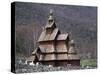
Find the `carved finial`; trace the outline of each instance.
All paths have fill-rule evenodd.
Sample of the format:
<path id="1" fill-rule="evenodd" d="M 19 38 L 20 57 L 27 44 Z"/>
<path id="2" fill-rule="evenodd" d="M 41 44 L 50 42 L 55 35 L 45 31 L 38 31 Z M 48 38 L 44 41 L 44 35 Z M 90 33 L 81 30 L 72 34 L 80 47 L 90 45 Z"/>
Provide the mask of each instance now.
<path id="1" fill-rule="evenodd" d="M 71 43 L 74 43 L 74 40 L 71 40 Z"/>
<path id="2" fill-rule="evenodd" d="M 75 46 L 74 40 L 71 40 L 70 43 L 71 46 Z"/>
<path id="3" fill-rule="evenodd" d="M 53 17 L 53 11 L 54 10 L 50 9 L 49 17 L 48 18 L 49 22 L 52 22 L 54 20 Z"/>
<path id="4" fill-rule="evenodd" d="M 50 9 L 50 15 L 53 15 L 53 11 L 54 10 Z"/>

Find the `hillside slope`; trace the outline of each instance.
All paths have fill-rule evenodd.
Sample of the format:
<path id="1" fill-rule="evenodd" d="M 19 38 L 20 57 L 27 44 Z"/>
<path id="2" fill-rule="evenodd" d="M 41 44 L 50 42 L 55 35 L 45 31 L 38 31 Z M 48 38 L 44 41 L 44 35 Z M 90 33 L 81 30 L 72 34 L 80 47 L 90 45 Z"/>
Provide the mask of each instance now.
<path id="1" fill-rule="evenodd" d="M 30 55 L 31 53 L 37 45 L 37 38 L 38 40 L 40 33 L 41 35 L 42 28 L 46 25 L 47 19 L 49 12 L 50 9 L 53 9 L 54 11 L 54 16 L 57 27 L 64 33 L 66 33 L 66 32 L 70 34 L 70 38 L 75 40 L 76 44 L 76 46 L 78 49 L 77 51 L 79 52 L 82 58 L 85 58 L 89 56 L 90 54 L 91 58 L 96 58 L 97 52 L 97 9 L 96 7 L 82 6 L 63 5 L 55 5 L 43 4 L 25 3 L 21 3 L 17 2 L 15 8 L 15 14 L 16 36 L 16 52 L 20 52 L 24 54 Z"/>

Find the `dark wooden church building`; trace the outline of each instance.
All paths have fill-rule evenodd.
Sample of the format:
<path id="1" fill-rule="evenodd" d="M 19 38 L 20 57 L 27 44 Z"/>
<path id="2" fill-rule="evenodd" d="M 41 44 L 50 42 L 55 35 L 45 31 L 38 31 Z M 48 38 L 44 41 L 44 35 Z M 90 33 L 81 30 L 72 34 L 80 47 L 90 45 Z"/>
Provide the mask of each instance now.
<path id="1" fill-rule="evenodd" d="M 56 26 L 56 24 L 53 17 L 53 13 L 51 9 L 50 12 L 50 13 L 48 17 L 48 21 L 38 40 L 39 46 L 32 52 L 32 56 L 30 57 L 31 61 L 35 62 L 34 63 L 38 62 L 44 65 L 60 66 L 65 66 L 69 65 L 76 66 L 80 66 L 80 59 L 76 51 L 75 46 L 74 40 L 70 40 L 69 34 L 67 33 L 65 34 L 61 33 L 61 32 Z"/>

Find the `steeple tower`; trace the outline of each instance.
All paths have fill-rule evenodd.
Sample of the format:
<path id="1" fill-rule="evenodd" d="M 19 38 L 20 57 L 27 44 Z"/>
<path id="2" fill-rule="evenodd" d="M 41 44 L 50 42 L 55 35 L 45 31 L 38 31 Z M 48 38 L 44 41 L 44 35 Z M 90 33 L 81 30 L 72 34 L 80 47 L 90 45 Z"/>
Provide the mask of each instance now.
<path id="1" fill-rule="evenodd" d="M 51 8 L 50 11 L 48 18 L 48 22 L 49 24 L 53 22 L 54 21 L 53 14 L 53 10 Z"/>
<path id="2" fill-rule="evenodd" d="M 74 40 L 72 40 L 70 41 L 70 45 L 69 52 L 67 53 L 72 53 L 70 54 L 75 53 L 76 53 Z"/>
<path id="3" fill-rule="evenodd" d="M 75 47 L 75 45 L 74 40 L 71 40 L 70 43 L 71 47 Z"/>
<path id="4" fill-rule="evenodd" d="M 46 27 L 45 27 L 47 31 L 50 30 L 52 31 L 56 26 L 54 21 L 53 14 L 53 10 L 51 8 L 50 10 L 47 23 Z"/>

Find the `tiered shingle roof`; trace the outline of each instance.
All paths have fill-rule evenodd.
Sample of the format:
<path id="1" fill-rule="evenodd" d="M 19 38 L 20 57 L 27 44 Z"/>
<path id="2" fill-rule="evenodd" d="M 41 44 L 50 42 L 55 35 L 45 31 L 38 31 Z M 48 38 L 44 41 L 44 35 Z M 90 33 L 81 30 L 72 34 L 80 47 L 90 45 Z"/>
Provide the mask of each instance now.
<path id="1" fill-rule="evenodd" d="M 37 49 L 33 51 L 35 52 L 31 53 L 34 55 L 32 56 L 37 55 L 39 61 L 46 61 L 61 60 L 59 61 L 64 60 L 75 60 L 79 59 L 79 55 L 78 57 L 76 50 L 75 52 L 75 47 L 74 47 L 75 45 L 73 40 L 71 41 L 67 38 L 69 38 L 69 34 L 68 33 L 64 34 L 60 33 L 60 30 L 57 28 L 53 18 L 53 14 L 54 13 L 50 12 L 50 15 L 49 15 L 47 24 L 45 28 L 42 32 L 40 36 L 38 41 L 39 45 Z M 38 52 L 39 51 L 41 52 Z"/>

